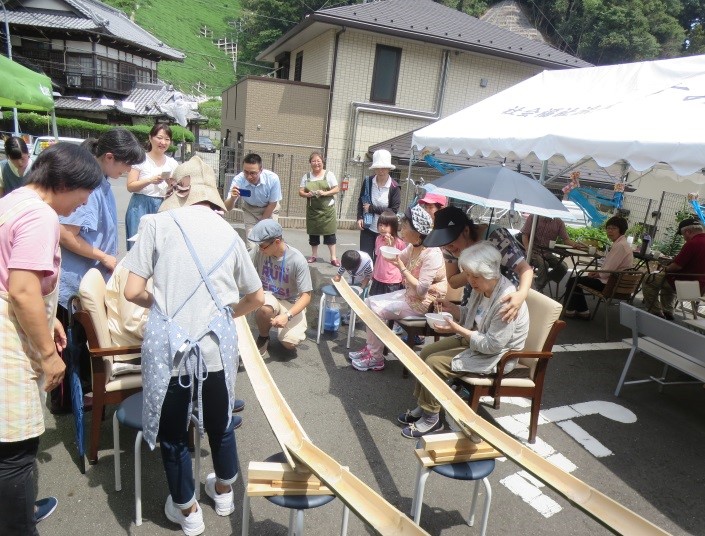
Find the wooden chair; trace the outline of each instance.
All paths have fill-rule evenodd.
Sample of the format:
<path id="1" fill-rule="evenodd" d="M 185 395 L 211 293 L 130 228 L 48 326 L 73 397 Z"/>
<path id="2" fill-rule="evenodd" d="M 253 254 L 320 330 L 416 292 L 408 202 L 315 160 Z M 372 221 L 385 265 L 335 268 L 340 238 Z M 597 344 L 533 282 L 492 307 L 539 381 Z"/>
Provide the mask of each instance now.
<path id="1" fill-rule="evenodd" d="M 108 327 L 107 315 L 105 303 L 105 282 L 100 272 L 96 269 L 90 269 L 80 282 L 78 295 L 71 299 L 75 310 L 74 317 L 83 327 L 86 333 L 91 361 L 93 398 L 92 420 L 88 453 L 88 461 L 92 464 L 97 463 L 100 435 L 105 406 L 109 404 L 117 404 L 143 389 L 141 373 L 137 372 L 117 376 L 113 376 L 113 363 L 120 361 L 130 361 L 140 358 L 141 346 L 115 346 L 112 341 Z"/>
<path id="2" fill-rule="evenodd" d="M 633 300 L 640 288 L 646 273 L 636 270 L 614 271 L 604 271 L 600 270 L 595 273 L 610 274 L 607 283 L 601 291 L 596 290 L 580 284 L 576 285 L 586 294 L 598 298 L 589 320 L 593 320 L 599 307 L 602 302 L 606 303 L 605 318 L 605 340 L 609 341 L 609 305 L 621 301 L 632 304 Z"/>
<path id="3" fill-rule="evenodd" d="M 562 310 L 561 304 L 531 288 L 526 301 L 529 310 L 530 324 L 528 336 L 523 351 L 508 351 L 499 362 L 496 374 L 479 377 L 471 376 L 463 376 L 458 380 L 468 387 L 471 394 L 468 402 L 472 409 L 477 411 L 481 395 L 494 397 L 494 409 L 500 408 L 500 397 L 514 396 L 532 399 L 528 439 L 531 444 L 535 442 L 545 376 L 549 359 L 553 356 L 552 349 L 559 332 L 565 327 L 565 322 L 558 320 Z M 518 364 L 512 372 L 505 376 L 504 369 L 507 361 L 518 358 Z"/>

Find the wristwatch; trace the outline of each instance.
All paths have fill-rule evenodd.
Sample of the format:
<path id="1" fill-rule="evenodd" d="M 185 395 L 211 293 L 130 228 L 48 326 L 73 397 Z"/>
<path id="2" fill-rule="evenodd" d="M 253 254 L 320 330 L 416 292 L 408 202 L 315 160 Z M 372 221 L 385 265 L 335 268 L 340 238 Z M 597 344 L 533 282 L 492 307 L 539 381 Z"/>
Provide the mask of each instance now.
<path id="1" fill-rule="evenodd" d="M 293 317 L 293 315 L 289 313 L 287 315 L 287 322 L 291 321 Z"/>

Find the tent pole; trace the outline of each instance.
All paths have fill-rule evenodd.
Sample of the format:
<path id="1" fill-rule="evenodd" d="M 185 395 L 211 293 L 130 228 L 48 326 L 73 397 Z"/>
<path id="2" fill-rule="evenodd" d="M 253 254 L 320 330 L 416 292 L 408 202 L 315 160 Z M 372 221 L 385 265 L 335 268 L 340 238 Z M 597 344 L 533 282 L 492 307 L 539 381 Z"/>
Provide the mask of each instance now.
<path id="1" fill-rule="evenodd" d="M 58 139 L 58 131 L 56 119 L 55 110 L 53 109 L 51 110 L 52 128 L 53 136 Z"/>
<path id="2" fill-rule="evenodd" d="M 531 256 L 532 252 L 538 216 L 534 215 L 532 217 L 532 225 L 526 257 L 527 262 L 530 263 Z M 547 175 L 548 169 L 548 161 L 544 160 L 542 165 L 541 174 L 539 180 L 540 184 L 544 184 Z"/>

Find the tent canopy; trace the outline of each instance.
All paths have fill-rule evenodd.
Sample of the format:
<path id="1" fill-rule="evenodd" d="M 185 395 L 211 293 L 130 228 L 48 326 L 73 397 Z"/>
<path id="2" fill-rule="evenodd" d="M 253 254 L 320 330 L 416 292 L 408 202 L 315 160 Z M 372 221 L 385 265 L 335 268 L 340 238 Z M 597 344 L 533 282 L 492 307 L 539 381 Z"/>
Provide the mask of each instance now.
<path id="1" fill-rule="evenodd" d="M 636 171 L 643 171 L 661 162 L 668 164 L 679 176 L 690 175 L 705 168 L 705 137 L 702 131 L 705 120 L 705 55 L 684 58 L 599 67 L 544 72 L 415 132 L 412 141 L 412 146 L 446 152 L 503 156 L 514 155 L 522 159 L 533 152 L 541 161 L 560 154 L 571 164 L 585 158 L 592 158 L 603 168 L 619 161 L 627 161 Z M 705 175 L 699 172 L 694 181 L 705 183 Z"/>
<path id="2" fill-rule="evenodd" d="M 4 56 L 0 55 L 0 71 L 2 75 L 2 83 L 0 87 L 0 108 L 14 108 L 32 111 L 53 111 L 54 104 L 51 81 L 49 77 L 30 70 L 21 65 L 16 63 Z"/>

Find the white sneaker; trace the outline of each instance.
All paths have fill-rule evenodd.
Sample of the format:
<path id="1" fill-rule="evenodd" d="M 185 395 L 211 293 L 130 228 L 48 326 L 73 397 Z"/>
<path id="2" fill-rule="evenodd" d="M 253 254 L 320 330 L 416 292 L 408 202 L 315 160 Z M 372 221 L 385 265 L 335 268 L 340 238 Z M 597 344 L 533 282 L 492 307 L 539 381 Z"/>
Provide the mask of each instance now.
<path id="1" fill-rule="evenodd" d="M 223 494 L 218 494 L 215 487 L 216 483 L 216 477 L 215 473 L 209 473 L 206 479 L 205 488 L 206 494 L 214 501 L 216 513 L 220 516 L 229 516 L 235 509 L 233 492 L 231 487 L 230 492 Z"/>
<path id="2" fill-rule="evenodd" d="M 205 529 L 201 507 L 196 502 L 197 510 L 188 516 L 184 516 L 180 509 L 175 506 L 171 496 L 169 495 L 166 502 L 164 510 L 167 518 L 171 521 L 180 525 L 183 531 L 186 536 L 197 536 L 203 533 Z"/>
<path id="3" fill-rule="evenodd" d="M 366 355 L 369 351 L 366 345 L 360 351 L 350 352 L 348 355 L 348 360 L 351 360 L 350 361 L 359 359 Z"/>

